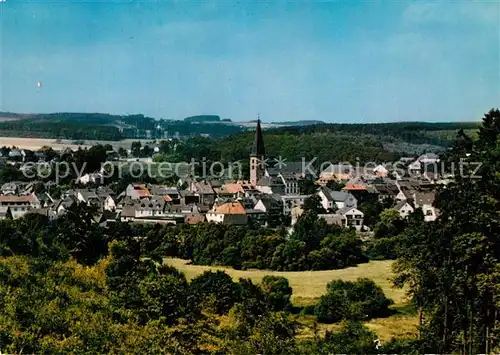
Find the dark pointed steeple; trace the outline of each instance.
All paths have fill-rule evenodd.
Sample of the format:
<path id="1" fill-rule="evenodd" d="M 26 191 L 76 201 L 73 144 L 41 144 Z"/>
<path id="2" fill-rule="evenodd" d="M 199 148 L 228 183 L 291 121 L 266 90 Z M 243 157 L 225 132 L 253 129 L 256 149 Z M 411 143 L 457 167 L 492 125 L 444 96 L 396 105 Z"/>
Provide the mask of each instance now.
<path id="1" fill-rule="evenodd" d="M 263 138 L 262 133 L 260 121 L 260 119 L 258 119 L 255 133 L 255 137 L 251 153 L 251 156 L 263 156 L 265 155 L 265 151 Z"/>

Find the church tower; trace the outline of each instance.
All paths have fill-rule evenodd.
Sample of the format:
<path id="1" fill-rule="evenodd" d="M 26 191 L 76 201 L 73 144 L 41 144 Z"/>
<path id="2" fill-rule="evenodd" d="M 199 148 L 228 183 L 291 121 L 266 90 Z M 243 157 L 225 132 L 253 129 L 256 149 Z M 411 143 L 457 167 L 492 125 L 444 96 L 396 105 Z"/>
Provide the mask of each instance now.
<path id="1" fill-rule="evenodd" d="M 264 161 L 265 155 L 264 143 L 261 128 L 260 119 L 258 119 L 255 133 L 255 137 L 250 157 L 250 183 L 255 186 L 260 178 L 264 176 L 265 165 Z"/>

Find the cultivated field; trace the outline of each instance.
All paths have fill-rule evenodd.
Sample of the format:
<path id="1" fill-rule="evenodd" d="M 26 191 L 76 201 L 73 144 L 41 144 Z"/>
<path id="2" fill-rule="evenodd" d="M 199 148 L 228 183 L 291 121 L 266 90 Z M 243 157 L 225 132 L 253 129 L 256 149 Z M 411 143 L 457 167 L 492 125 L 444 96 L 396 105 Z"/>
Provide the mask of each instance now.
<path id="1" fill-rule="evenodd" d="M 84 148 L 89 146 L 87 145 L 77 145 L 73 144 L 71 140 L 44 139 L 42 138 L 30 138 L 8 137 L 0 137 L 0 146 L 16 147 L 20 149 L 37 150 L 44 146 L 52 147 L 55 150 L 63 150 L 67 148 L 74 150 L 78 149 L 78 147 Z"/>
<path id="2" fill-rule="evenodd" d="M 236 281 L 240 278 L 249 278 L 256 283 L 260 282 L 265 275 L 271 275 L 282 276 L 288 279 L 293 289 L 292 301 L 295 306 L 304 306 L 313 304 L 325 293 L 327 283 L 335 279 L 340 279 L 348 281 L 353 281 L 361 277 L 365 277 L 371 279 L 381 286 L 385 294 L 395 302 L 393 309 L 398 312 L 389 317 L 373 319 L 364 324 L 377 333 L 382 342 L 396 336 L 407 336 L 416 334 L 417 318 L 414 310 L 407 305 L 404 290 L 393 288 L 390 280 L 391 274 L 391 261 L 373 261 L 354 267 L 337 270 L 292 272 L 284 272 L 260 270 L 237 270 L 226 267 L 220 267 L 192 265 L 186 260 L 175 258 L 166 258 L 165 262 L 183 272 L 189 280 L 208 270 L 223 270 Z M 315 317 L 307 315 L 298 315 L 297 319 L 302 325 L 298 337 L 308 337 L 313 335 Z M 318 324 L 318 329 L 320 333 L 337 328 L 338 324 Z"/>
<path id="3" fill-rule="evenodd" d="M 99 144 L 105 145 L 109 144 L 116 150 L 121 147 L 125 149 L 130 149 L 132 141 L 139 141 L 143 144 L 151 144 L 152 140 L 134 139 L 127 139 L 119 141 L 92 141 L 86 140 L 80 145 L 74 144 L 73 140 L 57 139 L 34 138 L 14 137 L 0 137 L 0 146 L 6 146 L 10 147 L 14 146 L 21 149 L 37 150 L 44 146 L 52 147 L 55 150 L 63 150 L 67 148 L 74 150 L 78 149 L 78 147 L 84 148 Z"/>
<path id="4" fill-rule="evenodd" d="M 18 118 L 14 117 L 0 116 L 0 122 L 5 122 L 18 120 Z"/>

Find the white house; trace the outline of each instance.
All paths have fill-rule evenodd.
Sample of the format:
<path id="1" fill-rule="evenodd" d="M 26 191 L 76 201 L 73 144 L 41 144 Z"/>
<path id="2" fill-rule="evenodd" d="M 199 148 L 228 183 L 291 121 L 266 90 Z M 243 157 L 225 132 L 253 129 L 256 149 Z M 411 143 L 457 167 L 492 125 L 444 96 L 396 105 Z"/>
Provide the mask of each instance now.
<path id="1" fill-rule="evenodd" d="M 323 214 L 319 214 L 318 217 L 325 220 L 329 225 L 337 225 L 348 228 L 352 226 L 357 230 L 361 230 L 363 225 L 364 215 L 362 212 L 355 208 L 348 208 L 339 209 L 336 213 Z M 292 210 L 292 220 L 291 222 L 292 226 L 297 222 L 298 218 L 302 215 L 303 211 L 302 207 L 294 207 Z"/>
<path id="2" fill-rule="evenodd" d="M 228 202 L 217 207 L 210 211 L 206 215 L 206 220 L 209 222 L 231 225 L 246 225 L 248 222 L 248 217 L 246 212 L 243 206 L 238 202 Z"/>
<path id="3" fill-rule="evenodd" d="M 125 193 L 127 194 L 125 195 L 130 197 L 130 198 L 139 200 L 140 199 L 152 197 L 149 191 L 145 185 L 143 184 L 129 184 L 126 189 Z"/>
<path id="4" fill-rule="evenodd" d="M 414 210 L 413 206 L 406 201 L 399 201 L 394 208 L 400 214 L 401 218 L 406 219 Z"/>
<path id="5" fill-rule="evenodd" d="M 105 199 L 103 205 L 104 210 L 111 211 L 115 211 L 116 209 L 116 203 L 112 196 L 108 195 Z"/>
<path id="6" fill-rule="evenodd" d="M 347 207 L 352 208 L 357 208 L 357 200 L 350 192 L 344 191 L 334 191 L 324 186 L 318 189 L 318 195 L 321 199 L 321 203 L 324 209 L 328 211 L 334 209 L 342 209 Z M 333 207 L 336 206 L 336 208 Z"/>
<path id="7" fill-rule="evenodd" d="M 278 177 L 282 179 L 282 181 L 285 186 L 285 194 L 289 194 L 294 195 L 299 194 L 299 190 L 298 181 L 296 177 L 292 175 L 288 175 L 280 173 Z"/>
<path id="8" fill-rule="evenodd" d="M 8 207 L 14 219 L 22 217 L 31 210 L 36 208 L 40 208 L 40 203 L 34 194 L 24 195 L 18 196 L 12 195 L 4 196 L 0 196 L 0 206 Z"/>
<path id="9" fill-rule="evenodd" d="M 418 174 L 418 176 L 421 172 L 422 167 L 422 163 L 418 160 L 417 160 L 408 165 L 408 170 L 410 174 Z"/>
<path id="10" fill-rule="evenodd" d="M 387 168 L 382 165 L 377 165 L 373 170 L 374 175 L 378 177 L 387 177 L 389 172 Z"/>
<path id="11" fill-rule="evenodd" d="M 421 208 L 423 212 L 425 221 L 434 221 L 438 218 L 439 213 L 438 209 L 433 206 L 435 198 L 435 192 L 415 192 L 413 196 L 414 203 L 416 208 Z"/>
<path id="12" fill-rule="evenodd" d="M 92 173 L 90 174 L 88 173 L 84 175 L 78 178 L 77 177 L 77 182 L 82 184 L 85 185 L 89 184 L 90 183 L 99 183 L 101 182 L 103 178 L 103 174 L 99 173 Z"/>
<path id="13" fill-rule="evenodd" d="M 346 208 L 339 209 L 336 214 L 340 215 L 344 218 L 342 218 L 342 222 L 345 227 L 349 227 L 351 226 L 355 228 L 357 230 L 361 230 L 362 226 L 363 226 L 364 214 L 356 208 L 352 207 L 344 207 Z"/>
<path id="14" fill-rule="evenodd" d="M 100 200 L 97 194 L 94 190 L 79 189 L 75 191 L 75 196 L 79 202 L 82 202 L 88 205 L 88 206 L 93 205 L 99 205 L 100 201 Z"/>

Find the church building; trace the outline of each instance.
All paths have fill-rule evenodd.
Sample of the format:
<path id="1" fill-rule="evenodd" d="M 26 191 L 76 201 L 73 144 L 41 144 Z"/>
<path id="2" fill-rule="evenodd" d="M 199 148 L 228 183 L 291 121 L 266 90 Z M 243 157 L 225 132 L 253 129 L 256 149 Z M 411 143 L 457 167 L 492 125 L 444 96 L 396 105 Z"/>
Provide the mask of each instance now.
<path id="1" fill-rule="evenodd" d="M 265 161 L 264 163 L 265 155 L 265 151 L 264 144 L 261 127 L 260 119 L 258 119 L 256 128 L 255 137 L 250 157 L 250 183 L 255 186 L 260 179 L 264 176 L 265 170 Z"/>

